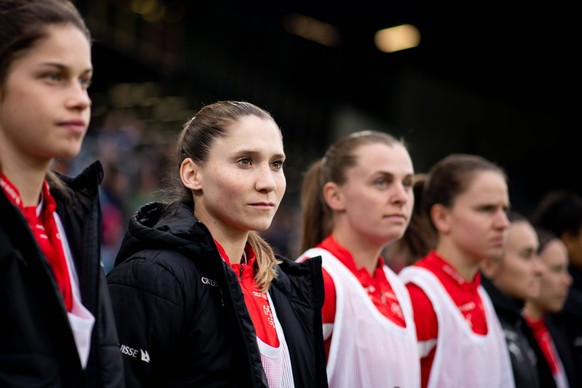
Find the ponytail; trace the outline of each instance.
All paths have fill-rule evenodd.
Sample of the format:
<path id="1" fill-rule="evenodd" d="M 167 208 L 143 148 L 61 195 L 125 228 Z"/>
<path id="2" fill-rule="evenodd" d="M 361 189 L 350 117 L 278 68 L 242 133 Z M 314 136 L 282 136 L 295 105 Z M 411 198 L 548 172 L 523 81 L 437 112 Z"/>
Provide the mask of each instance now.
<path id="1" fill-rule="evenodd" d="M 277 275 L 276 270 L 276 266 L 278 263 L 273 250 L 269 244 L 256 232 L 250 232 L 248 239 L 248 243 L 254 251 L 256 256 L 256 271 L 255 280 L 259 289 L 263 292 L 267 291 L 270 285 Z"/>
<path id="2" fill-rule="evenodd" d="M 317 245 L 332 232 L 332 219 L 330 210 L 324 200 L 322 190 L 322 170 L 323 160 L 318 160 L 309 167 L 304 176 L 301 191 L 301 201 L 302 215 L 300 249 L 302 252 Z"/>

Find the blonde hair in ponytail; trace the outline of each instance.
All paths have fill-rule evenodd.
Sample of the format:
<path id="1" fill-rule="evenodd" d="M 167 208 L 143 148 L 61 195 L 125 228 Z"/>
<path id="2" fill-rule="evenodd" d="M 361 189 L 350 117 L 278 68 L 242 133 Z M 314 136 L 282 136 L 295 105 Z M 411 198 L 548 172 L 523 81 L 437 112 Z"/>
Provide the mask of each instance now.
<path id="1" fill-rule="evenodd" d="M 276 266 L 280 263 L 276 258 L 273 250 L 269 244 L 256 232 L 250 232 L 248 242 L 256 254 L 256 271 L 255 280 L 259 289 L 263 292 L 267 291 L 273 280 L 277 277 Z"/>

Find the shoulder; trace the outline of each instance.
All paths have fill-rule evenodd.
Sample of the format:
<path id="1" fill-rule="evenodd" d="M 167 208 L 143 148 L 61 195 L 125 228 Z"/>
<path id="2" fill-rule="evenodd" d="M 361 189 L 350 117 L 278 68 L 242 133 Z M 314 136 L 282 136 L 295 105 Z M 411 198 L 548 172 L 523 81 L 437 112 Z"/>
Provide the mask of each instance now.
<path id="1" fill-rule="evenodd" d="M 79 175 L 72 177 L 57 173 L 53 175 L 60 182 L 57 184 L 51 184 L 51 193 L 57 201 L 59 214 L 65 212 L 69 213 L 73 212 L 81 216 L 97 209 L 99 202 L 99 186 L 103 178 L 103 170 L 100 162 L 96 161 L 84 169 Z"/>
<path id="2" fill-rule="evenodd" d="M 99 161 L 95 161 L 83 169 L 77 176 L 71 177 L 62 174 L 56 173 L 56 175 L 72 192 L 81 193 L 88 196 L 93 196 L 98 194 L 98 188 L 104 177 L 103 167 Z"/>
<path id="3" fill-rule="evenodd" d="M 118 286 L 125 286 L 144 290 L 153 294 L 162 295 L 166 294 L 170 289 L 179 290 L 185 290 L 194 284 L 200 276 L 198 276 L 199 272 L 194 262 L 181 253 L 174 250 L 162 250 L 149 249 L 140 251 L 134 253 L 122 262 L 114 266 L 107 276 L 108 283 L 111 287 Z"/>
<path id="4" fill-rule="evenodd" d="M 432 303 L 425 291 L 413 283 L 408 283 L 406 286 L 410 297 L 417 334 L 418 339 L 422 341 L 435 338 L 437 337 L 438 320 Z"/>
<path id="5" fill-rule="evenodd" d="M 277 255 L 277 259 L 279 263 L 277 267 L 277 276 L 273 283 L 273 288 L 280 291 L 289 296 L 297 297 L 303 300 L 314 300 L 316 303 L 320 296 L 323 300 L 323 280 L 321 264 L 321 258 L 317 257 L 300 262 L 291 260 L 281 256 Z"/>
<path id="6" fill-rule="evenodd" d="M 431 278 L 434 276 L 432 272 L 422 267 L 415 264 L 408 266 L 404 267 L 397 275 L 405 284 L 410 283 L 417 283 L 423 279 L 428 277 Z"/>
<path id="7" fill-rule="evenodd" d="M 289 274 L 290 276 L 304 274 L 313 272 L 321 270 L 322 260 L 320 256 L 305 258 L 300 258 L 294 261 L 285 257 L 278 255 L 275 256 L 279 262 L 279 269 L 283 272 Z"/>
<path id="8" fill-rule="evenodd" d="M 431 301 L 424 290 L 417 285 L 413 283 L 407 283 L 406 286 L 415 312 L 425 313 L 434 312 L 433 306 Z"/>

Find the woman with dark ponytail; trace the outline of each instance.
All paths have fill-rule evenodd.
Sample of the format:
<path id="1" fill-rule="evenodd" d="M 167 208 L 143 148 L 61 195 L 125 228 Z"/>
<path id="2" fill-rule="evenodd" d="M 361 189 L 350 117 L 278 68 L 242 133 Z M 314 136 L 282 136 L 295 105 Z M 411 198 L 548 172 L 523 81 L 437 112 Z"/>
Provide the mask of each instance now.
<path id="1" fill-rule="evenodd" d="M 407 286 L 413 306 L 421 361 L 422 387 L 466 387 L 499 388 L 514 387 L 513 375 L 509 355 L 500 323 L 490 299 L 481 285 L 480 262 L 489 259 L 499 259 L 503 252 L 509 225 L 507 214 L 510 205 L 506 177 L 502 169 L 493 163 L 477 155 L 461 154 L 451 154 L 434 164 L 429 171 L 424 186 L 422 202 L 423 212 L 428 218 L 436 236 L 434 247 L 425 257 L 404 268 L 399 274 Z"/>

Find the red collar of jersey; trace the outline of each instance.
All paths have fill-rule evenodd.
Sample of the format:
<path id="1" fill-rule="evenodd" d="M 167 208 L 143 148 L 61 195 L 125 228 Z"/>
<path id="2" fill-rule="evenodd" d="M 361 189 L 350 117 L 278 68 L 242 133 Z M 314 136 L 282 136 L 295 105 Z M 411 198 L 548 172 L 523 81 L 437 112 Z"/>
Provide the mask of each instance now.
<path id="1" fill-rule="evenodd" d="M 248 243 L 245 247 L 244 252 L 246 256 L 246 262 L 238 264 L 233 264 L 230 260 L 224 249 L 218 241 L 214 240 L 218 250 L 221 256 L 226 263 L 240 276 L 240 280 L 247 279 L 251 279 L 254 284 L 255 267 L 256 255 L 252 248 Z"/>
<path id="2" fill-rule="evenodd" d="M 467 281 L 458 273 L 456 269 L 452 266 L 444 259 L 438 255 L 435 251 L 431 251 L 424 259 L 414 264 L 427 269 L 428 269 L 432 272 L 445 284 L 451 282 L 466 290 L 475 290 L 479 287 L 481 280 L 480 272 L 477 272 L 472 281 Z"/>
<path id="3" fill-rule="evenodd" d="M 344 264 L 351 272 L 355 274 L 361 271 L 368 273 L 366 269 L 362 268 L 359 269 L 357 268 L 351 252 L 337 242 L 333 236 L 334 235 L 330 235 L 320 243 L 317 247 L 325 249 L 330 252 Z M 379 256 L 376 266 L 375 270 L 382 269 L 384 263 L 383 259 Z"/>
<path id="4" fill-rule="evenodd" d="M 370 274 L 366 268 L 357 268 L 351 252 L 341 245 L 334 239 L 333 235 L 329 235 L 326 239 L 321 242 L 317 247 L 325 249 L 331 253 L 348 268 L 351 273 L 355 275 L 364 287 L 368 287 L 378 282 L 380 282 L 385 285 L 389 284 L 384 273 L 383 269 L 384 261 L 380 256 L 373 274 Z"/>

